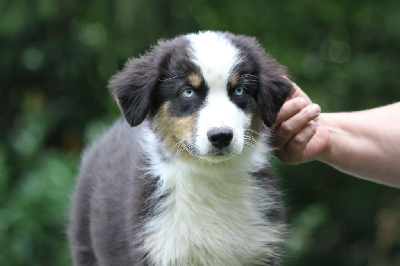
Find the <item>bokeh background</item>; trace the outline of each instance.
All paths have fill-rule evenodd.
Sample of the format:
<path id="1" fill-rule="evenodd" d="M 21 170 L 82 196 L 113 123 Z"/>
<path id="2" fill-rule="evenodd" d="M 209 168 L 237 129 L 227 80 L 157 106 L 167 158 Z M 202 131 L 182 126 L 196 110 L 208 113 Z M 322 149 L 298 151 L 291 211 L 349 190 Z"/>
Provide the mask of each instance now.
<path id="1" fill-rule="evenodd" d="M 291 76 L 325 112 L 361 110 L 400 101 L 400 1 L 359 1 L 337 0 L 280 1 L 242 0 L 219 1 L 203 0 L 84 0 L 0 0 L 0 265 L 71 265 L 65 233 L 70 196 L 79 164 L 81 152 L 119 116 L 119 112 L 106 87 L 107 81 L 123 64 L 127 58 L 142 54 L 160 38 L 169 38 L 178 34 L 211 29 L 256 36 L 268 53 L 288 68 Z M 283 265 L 374 265 L 400 265 L 400 190 L 351 177 L 319 162 L 314 162 L 301 165 L 285 165 L 274 159 L 288 212 L 287 219 L 291 227 Z"/>

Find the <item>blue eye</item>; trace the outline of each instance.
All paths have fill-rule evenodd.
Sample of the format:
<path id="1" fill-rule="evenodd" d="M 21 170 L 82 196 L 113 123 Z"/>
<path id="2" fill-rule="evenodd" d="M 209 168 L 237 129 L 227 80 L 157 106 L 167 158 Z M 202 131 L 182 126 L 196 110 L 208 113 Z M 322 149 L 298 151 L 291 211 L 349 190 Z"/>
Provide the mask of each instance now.
<path id="1" fill-rule="evenodd" d="M 235 89 L 235 93 L 238 97 L 239 96 L 243 95 L 244 91 L 244 88 L 242 87 L 238 87 Z"/>
<path id="2" fill-rule="evenodd" d="M 186 98 L 193 98 L 195 93 L 194 93 L 193 89 L 189 88 L 187 88 L 183 90 L 182 95 Z"/>

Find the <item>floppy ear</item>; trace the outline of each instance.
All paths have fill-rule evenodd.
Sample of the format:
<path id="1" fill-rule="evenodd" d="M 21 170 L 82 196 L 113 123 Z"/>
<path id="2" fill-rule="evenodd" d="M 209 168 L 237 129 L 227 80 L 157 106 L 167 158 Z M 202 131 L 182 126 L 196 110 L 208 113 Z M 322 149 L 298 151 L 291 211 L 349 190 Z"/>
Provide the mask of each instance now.
<path id="1" fill-rule="evenodd" d="M 158 78 L 156 56 L 155 52 L 150 52 L 140 58 L 134 58 L 129 60 L 125 65 L 122 71 L 113 76 L 110 80 L 108 86 L 112 94 L 116 100 L 120 109 L 126 120 L 131 126 L 137 126 L 145 119 L 149 111 L 152 93 L 157 84 Z"/>
<path id="2" fill-rule="evenodd" d="M 292 86 L 288 80 L 283 77 L 284 73 L 284 69 L 275 62 L 274 61 L 275 66 L 272 67 L 276 68 L 274 72 L 277 70 L 278 73 L 270 73 L 272 72 L 264 69 L 264 73 L 260 73 L 261 77 L 259 94 L 258 95 L 258 106 L 260 114 L 266 126 L 271 127 L 274 123 L 277 117 L 279 111 L 292 90 Z"/>

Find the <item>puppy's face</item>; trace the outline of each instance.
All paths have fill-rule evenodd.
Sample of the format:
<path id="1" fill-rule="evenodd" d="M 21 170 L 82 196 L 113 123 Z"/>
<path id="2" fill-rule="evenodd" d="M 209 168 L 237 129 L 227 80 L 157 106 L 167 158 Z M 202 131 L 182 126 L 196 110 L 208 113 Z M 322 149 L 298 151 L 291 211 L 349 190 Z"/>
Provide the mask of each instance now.
<path id="1" fill-rule="evenodd" d="M 243 149 L 258 140 L 264 124 L 268 126 L 272 125 L 280 108 L 290 91 L 290 84 L 281 76 L 285 75 L 283 68 L 265 54 L 254 39 L 227 33 L 204 32 L 178 37 L 168 42 L 161 42 L 143 57 L 129 61 L 124 70 L 111 80 L 110 86 L 125 117 L 132 126 L 139 125 L 147 116 L 154 130 L 167 148 L 182 157 L 195 156 L 209 161 L 216 162 L 227 160 L 233 156 L 242 153 Z"/>

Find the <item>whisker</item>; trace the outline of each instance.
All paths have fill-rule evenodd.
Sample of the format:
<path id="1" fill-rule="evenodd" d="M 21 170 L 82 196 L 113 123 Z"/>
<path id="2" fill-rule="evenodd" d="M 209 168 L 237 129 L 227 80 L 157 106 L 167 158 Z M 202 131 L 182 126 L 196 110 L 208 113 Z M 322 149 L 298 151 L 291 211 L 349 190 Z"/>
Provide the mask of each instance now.
<path id="1" fill-rule="evenodd" d="M 255 136 L 254 136 L 250 134 L 246 134 L 245 132 L 244 137 L 244 138 L 251 139 L 255 141 L 256 140 Z"/>
<path id="2" fill-rule="evenodd" d="M 255 142 L 257 140 L 255 138 L 251 137 L 244 137 L 244 140 Z"/>
<path id="3" fill-rule="evenodd" d="M 176 76 L 168 78 L 163 79 L 159 79 L 159 81 L 164 82 L 169 81 L 175 79 L 187 77 L 184 75 L 178 75 L 180 76 Z"/>
<path id="4" fill-rule="evenodd" d="M 249 131 L 258 135 L 259 136 L 260 136 L 262 135 L 258 132 L 254 130 L 250 129 L 246 129 L 246 131 Z"/>
<path id="5" fill-rule="evenodd" d="M 244 143 L 245 146 L 254 147 L 255 147 L 255 143 L 254 142 L 250 142 L 246 141 Z"/>

